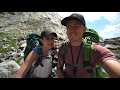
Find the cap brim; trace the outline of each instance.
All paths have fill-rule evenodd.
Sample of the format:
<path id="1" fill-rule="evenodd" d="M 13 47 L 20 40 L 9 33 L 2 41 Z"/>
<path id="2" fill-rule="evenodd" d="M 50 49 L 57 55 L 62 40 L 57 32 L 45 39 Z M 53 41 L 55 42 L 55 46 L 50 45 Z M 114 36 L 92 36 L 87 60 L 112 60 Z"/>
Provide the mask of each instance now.
<path id="1" fill-rule="evenodd" d="M 74 17 L 67 17 L 65 18 L 61 21 L 62 26 L 63 25 L 66 26 L 68 21 L 73 20 L 79 20 L 80 21 L 78 18 Z"/>
<path id="2" fill-rule="evenodd" d="M 53 34 L 56 38 L 57 36 L 57 34 L 55 33 L 50 33 Z"/>
<path id="3" fill-rule="evenodd" d="M 53 37 L 57 37 L 57 34 L 53 32 L 49 33 L 46 35 L 46 37 L 52 34 L 55 36 Z"/>

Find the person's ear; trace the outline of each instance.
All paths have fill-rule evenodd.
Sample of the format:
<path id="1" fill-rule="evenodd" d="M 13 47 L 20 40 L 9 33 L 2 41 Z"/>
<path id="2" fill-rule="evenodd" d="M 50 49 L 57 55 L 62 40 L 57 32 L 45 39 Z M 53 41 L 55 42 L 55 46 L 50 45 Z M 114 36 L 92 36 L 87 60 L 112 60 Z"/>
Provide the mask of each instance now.
<path id="1" fill-rule="evenodd" d="M 40 42 L 43 43 L 43 39 L 40 39 Z"/>
<path id="2" fill-rule="evenodd" d="M 85 26 L 83 31 L 84 33 L 87 29 L 87 26 L 86 28 Z"/>

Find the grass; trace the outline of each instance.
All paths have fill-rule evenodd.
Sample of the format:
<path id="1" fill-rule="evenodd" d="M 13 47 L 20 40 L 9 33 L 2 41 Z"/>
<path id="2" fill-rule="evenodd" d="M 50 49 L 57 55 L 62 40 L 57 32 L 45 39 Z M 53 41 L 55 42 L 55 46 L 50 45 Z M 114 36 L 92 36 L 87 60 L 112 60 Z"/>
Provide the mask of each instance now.
<path id="1" fill-rule="evenodd" d="M 21 66 L 23 64 L 21 62 L 24 57 L 22 56 L 20 56 L 16 62 L 17 64 Z"/>
<path id="2" fill-rule="evenodd" d="M 0 53 L 6 53 L 10 51 L 11 49 L 11 47 L 17 48 L 17 43 L 16 45 L 17 41 L 18 40 L 12 40 L 12 38 L 10 34 L 4 32 L 0 32 L 0 41 L 1 39 L 0 45 L 1 49 L 0 47 Z M 8 47 L 7 48 L 3 48 L 1 47 L 6 46 Z M 7 39 L 5 41 L 2 39 Z M 8 45 L 9 46 L 7 46 L 7 45 Z"/>
<path id="3" fill-rule="evenodd" d="M 17 41 L 13 40 L 9 41 L 4 41 L 0 42 L 1 43 L 0 46 L 1 47 L 8 45 L 10 45 L 6 48 L 0 48 L 0 53 L 6 53 L 10 51 L 11 51 L 11 47 L 17 48 L 17 44 L 16 46 Z"/>

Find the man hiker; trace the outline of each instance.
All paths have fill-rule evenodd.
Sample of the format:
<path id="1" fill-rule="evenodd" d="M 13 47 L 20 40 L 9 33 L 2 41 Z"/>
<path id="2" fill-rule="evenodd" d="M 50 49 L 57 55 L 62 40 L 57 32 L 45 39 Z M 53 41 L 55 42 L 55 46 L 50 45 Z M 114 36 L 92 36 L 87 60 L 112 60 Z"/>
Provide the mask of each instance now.
<path id="1" fill-rule="evenodd" d="M 61 22 L 62 25 L 66 26 L 66 33 L 70 41 L 67 45 L 67 49 L 65 57 L 64 58 L 63 51 L 64 51 L 63 48 L 65 46 L 61 46 L 59 49 L 58 58 L 59 58 L 57 66 L 57 72 L 58 78 L 92 78 L 93 76 L 89 71 L 88 73 L 87 68 L 91 68 L 93 70 L 95 70 L 97 64 L 100 64 L 102 67 L 107 73 L 110 77 L 115 78 L 120 77 L 120 64 L 117 60 L 113 53 L 111 51 L 104 47 L 98 44 L 93 44 L 93 48 L 96 50 L 90 52 L 90 61 L 89 65 L 87 62 L 86 64 L 83 62 L 84 58 L 84 53 L 85 43 L 83 38 L 83 34 L 87 29 L 85 20 L 83 15 L 76 13 L 74 13 L 69 16 L 64 18 Z M 87 66 L 88 64 L 90 67 Z M 90 69 L 88 70 L 90 71 Z"/>

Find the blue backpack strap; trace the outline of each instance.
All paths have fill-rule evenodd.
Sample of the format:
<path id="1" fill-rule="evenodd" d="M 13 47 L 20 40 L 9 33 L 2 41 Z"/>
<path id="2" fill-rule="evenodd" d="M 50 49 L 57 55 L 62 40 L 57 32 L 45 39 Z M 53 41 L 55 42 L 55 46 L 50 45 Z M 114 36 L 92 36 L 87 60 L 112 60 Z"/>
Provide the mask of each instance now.
<path id="1" fill-rule="evenodd" d="M 39 47 L 35 47 L 37 55 L 38 54 L 39 55 L 35 64 L 34 64 L 36 68 L 39 64 L 43 67 L 43 64 L 42 63 L 40 64 L 41 59 L 42 61 L 42 57 L 43 53 L 42 55 L 42 49 L 40 45 Z"/>

